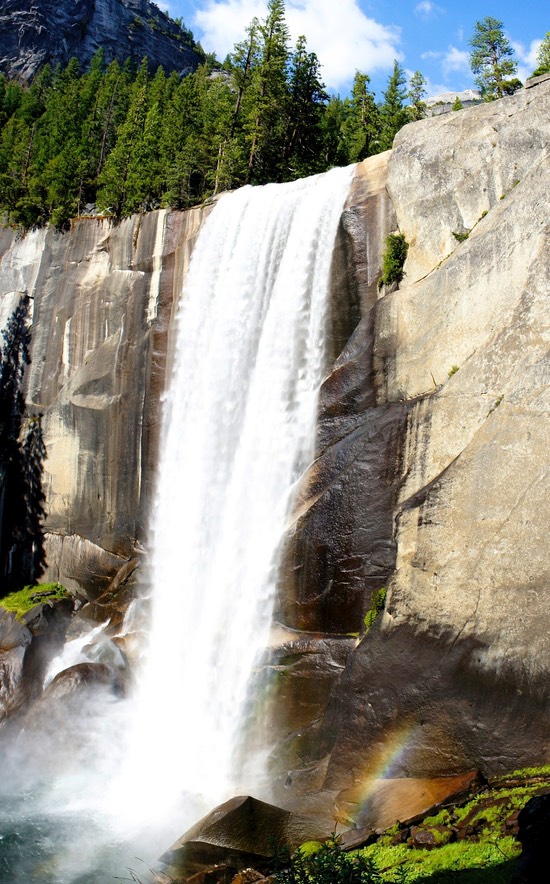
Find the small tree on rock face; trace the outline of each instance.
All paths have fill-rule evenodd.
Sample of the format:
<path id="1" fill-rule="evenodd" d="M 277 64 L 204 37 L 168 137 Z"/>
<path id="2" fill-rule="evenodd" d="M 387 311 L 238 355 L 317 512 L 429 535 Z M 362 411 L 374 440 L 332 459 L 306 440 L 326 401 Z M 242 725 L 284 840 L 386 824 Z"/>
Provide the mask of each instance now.
<path id="1" fill-rule="evenodd" d="M 423 100 L 427 94 L 426 89 L 427 81 L 420 71 L 415 71 L 410 79 L 409 88 L 407 95 L 411 102 L 409 110 L 411 120 L 416 121 L 422 119 L 426 116 L 426 104 Z"/>
<path id="2" fill-rule="evenodd" d="M 537 53 L 537 67 L 531 76 L 538 76 L 546 73 L 550 73 L 550 31 L 545 34 Z"/>
<path id="3" fill-rule="evenodd" d="M 517 67 L 517 62 L 512 59 L 513 51 L 509 41 L 504 34 L 502 22 L 491 17 L 487 17 L 481 21 L 476 22 L 474 34 L 469 42 L 472 49 L 470 56 L 471 71 L 477 76 L 475 82 L 479 87 L 485 100 L 493 100 L 502 97 L 510 92 L 506 82 L 515 74 Z"/>

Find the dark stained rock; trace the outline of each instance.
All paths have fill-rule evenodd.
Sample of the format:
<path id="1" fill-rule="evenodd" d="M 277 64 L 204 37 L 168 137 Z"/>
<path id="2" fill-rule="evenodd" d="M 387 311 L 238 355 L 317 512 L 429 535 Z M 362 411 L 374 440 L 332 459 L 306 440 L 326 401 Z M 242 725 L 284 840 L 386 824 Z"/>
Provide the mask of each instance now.
<path id="1" fill-rule="evenodd" d="M 9 76 L 24 80 L 30 79 L 44 64 L 66 64 L 72 56 L 78 58 L 82 65 L 86 66 L 100 46 L 104 49 L 107 62 L 117 59 L 122 62 L 131 57 L 138 65 L 144 56 L 148 56 L 152 68 L 162 65 L 167 72 L 188 73 L 196 69 L 202 58 L 185 40 L 180 28 L 153 3 L 141 0 L 33 0 L 32 4 L 18 0 L 4 0 L 0 13 L 0 70 Z"/>
<path id="2" fill-rule="evenodd" d="M 323 821 L 300 816 L 248 796 L 241 796 L 229 800 L 211 812 L 178 840 L 161 858 L 176 875 L 187 876 L 200 873 L 218 864 L 234 869 L 234 874 L 249 867 L 266 869 L 277 845 L 287 845 L 293 850 L 303 842 L 327 837 L 332 829 Z"/>
<path id="3" fill-rule="evenodd" d="M 73 608 L 72 598 L 52 601 L 45 601 L 34 606 L 19 620 L 13 612 L 8 612 L 0 607 L 0 722 L 18 713 L 24 712 L 40 694 L 45 673 L 50 660 L 61 650 Z"/>

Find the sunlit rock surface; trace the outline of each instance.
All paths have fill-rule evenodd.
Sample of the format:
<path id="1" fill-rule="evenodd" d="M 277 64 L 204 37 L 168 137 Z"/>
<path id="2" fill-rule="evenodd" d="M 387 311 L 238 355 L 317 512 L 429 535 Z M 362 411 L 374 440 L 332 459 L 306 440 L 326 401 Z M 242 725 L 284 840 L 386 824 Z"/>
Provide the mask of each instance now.
<path id="1" fill-rule="evenodd" d="M 47 496 L 46 546 L 49 577 L 94 599 L 107 589 L 120 571 L 141 552 L 157 456 L 161 395 L 165 384 L 167 355 L 173 335 L 170 329 L 192 246 L 204 209 L 183 213 L 157 212 L 123 221 L 118 227 L 101 220 L 78 220 L 67 234 L 39 230 L 20 240 L 9 230 L 0 231 L 2 296 L 0 304 L 2 326 L 24 291 L 33 298 L 32 361 L 26 376 L 26 401 L 29 409 L 42 414 L 47 453 L 42 482 Z"/>
<path id="2" fill-rule="evenodd" d="M 65 64 L 75 56 L 85 68 L 100 47 L 104 50 L 107 63 L 115 59 L 122 63 L 130 57 L 138 64 L 147 55 L 153 68 L 162 65 L 166 72 L 188 73 L 196 69 L 201 60 L 200 56 L 182 40 L 182 33 L 178 26 L 161 11 L 156 4 L 141 0 L 36 0 L 30 4 L 21 0 L 4 0 L 0 9 L 0 71 L 15 79 L 28 80 L 46 64 Z"/>

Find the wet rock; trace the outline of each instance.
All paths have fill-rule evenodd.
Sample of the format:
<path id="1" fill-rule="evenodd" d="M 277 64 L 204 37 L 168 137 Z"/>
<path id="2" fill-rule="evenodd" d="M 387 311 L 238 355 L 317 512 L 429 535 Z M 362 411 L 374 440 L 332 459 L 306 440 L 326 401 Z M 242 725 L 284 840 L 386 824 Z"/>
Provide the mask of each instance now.
<path id="1" fill-rule="evenodd" d="M 351 820 L 361 827 L 383 830 L 399 820 L 410 825 L 417 818 L 436 811 L 440 805 L 459 798 L 477 789 L 480 781 L 477 770 L 460 775 L 434 778 L 416 778 L 412 777 L 380 779 L 368 778 L 350 789 L 342 791 L 336 798 L 335 808 L 338 818 Z"/>
<path id="2" fill-rule="evenodd" d="M 45 601 L 34 606 L 19 619 L 13 612 L 8 612 L 0 607 L 0 723 L 6 719 L 24 711 L 40 694 L 45 673 L 51 659 L 61 650 L 73 607 L 73 599 L 64 599 L 53 601 Z"/>
<path id="3" fill-rule="evenodd" d="M 266 869 L 277 845 L 288 845 L 292 850 L 305 841 L 327 837 L 331 828 L 325 823 L 316 819 L 298 816 L 288 811 L 247 796 L 232 798 L 214 810 L 180 838 L 160 859 L 181 876 L 203 873 L 208 868 L 222 864 L 234 869 L 234 874 L 246 868 Z"/>
<path id="4" fill-rule="evenodd" d="M 231 884 L 254 884 L 254 882 L 262 881 L 266 880 L 264 875 L 254 869 L 248 868 L 250 869 L 245 869 L 240 872 L 232 879 Z"/>

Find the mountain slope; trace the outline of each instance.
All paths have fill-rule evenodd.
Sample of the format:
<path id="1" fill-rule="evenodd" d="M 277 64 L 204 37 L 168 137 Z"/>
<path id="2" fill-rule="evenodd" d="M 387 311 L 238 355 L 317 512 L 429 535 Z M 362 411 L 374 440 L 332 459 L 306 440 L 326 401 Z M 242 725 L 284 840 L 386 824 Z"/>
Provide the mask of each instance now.
<path id="1" fill-rule="evenodd" d="M 117 59 L 121 62 L 130 57 L 139 62 L 145 55 L 150 59 L 152 68 L 162 64 L 167 72 L 189 73 L 197 67 L 202 57 L 189 43 L 189 34 L 147 0 L 73 0 L 33 0 L 32 4 L 19 0 L 4 0 L 0 10 L 0 71 L 11 77 L 21 80 L 28 80 L 45 64 L 64 64 L 75 55 L 85 67 L 99 48 L 103 47 L 107 62 Z"/>

